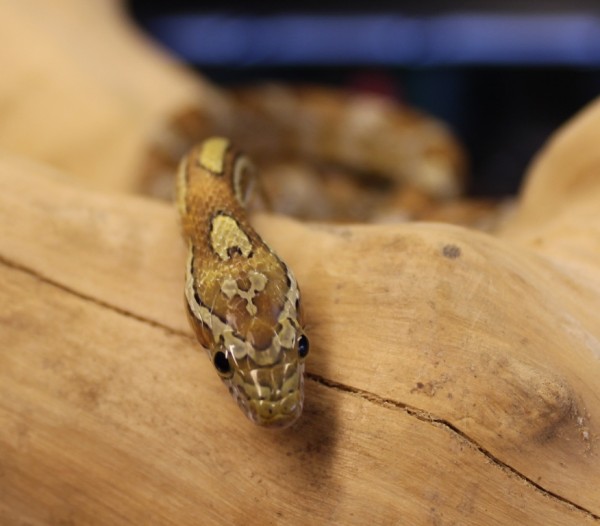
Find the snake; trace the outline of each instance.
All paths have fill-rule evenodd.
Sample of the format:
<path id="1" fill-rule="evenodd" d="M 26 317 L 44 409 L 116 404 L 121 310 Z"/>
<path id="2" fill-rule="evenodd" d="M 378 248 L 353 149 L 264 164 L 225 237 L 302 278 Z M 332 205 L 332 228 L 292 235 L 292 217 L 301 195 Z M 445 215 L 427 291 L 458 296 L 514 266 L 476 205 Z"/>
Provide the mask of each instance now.
<path id="1" fill-rule="evenodd" d="M 181 160 L 176 179 L 176 201 L 188 254 L 185 275 L 185 304 L 190 325 L 200 345 L 205 348 L 216 371 L 243 412 L 253 422 L 261 426 L 279 428 L 290 426 L 300 418 L 304 402 L 304 368 L 309 349 L 309 341 L 304 329 L 299 286 L 291 270 L 264 241 L 249 223 L 246 207 L 255 186 L 255 169 L 251 161 L 225 137 L 211 137 L 192 147 Z"/>

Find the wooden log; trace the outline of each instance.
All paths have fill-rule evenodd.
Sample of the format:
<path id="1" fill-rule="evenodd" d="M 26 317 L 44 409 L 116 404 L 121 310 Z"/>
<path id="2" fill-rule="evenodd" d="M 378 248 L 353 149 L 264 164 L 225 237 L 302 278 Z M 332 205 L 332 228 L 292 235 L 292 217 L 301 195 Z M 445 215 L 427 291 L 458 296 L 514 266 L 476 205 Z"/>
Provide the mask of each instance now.
<path id="1" fill-rule="evenodd" d="M 22 2 L 0 0 L 0 32 L 3 42 L 0 52 L 3 73 L 0 79 L 0 146 L 5 150 L 42 161 L 71 174 L 94 188 L 122 191 L 137 191 L 146 177 L 157 177 L 165 165 L 172 169 L 172 156 L 179 157 L 206 125 L 211 128 L 213 120 L 227 114 L 228 103 L 212 85 L 188 71 L 138 32 L 124 14 L 120 0 L 89 2 L 78 0 L 29 0 Z"/>
<path id="2" fill-rule="evenodd" d="M 44 167 L 6 155 L 0 156 L 0 253 L 2 330 L 0 336 L 0 522 L 4 524 L 247 524 L 303 524 L 307 522 L 339 524 L 591 524 L 600 522 L 600 458 L 597 453 L 600 430 L 600 277 L 599 216 L 600 178 L 595 170 L 586 177 L 586 192 L 576 190 L 580 175 L 574 156 L 595 157 L 587 151 L 600 130 L 600 103 L 596 103 L 559 133 L 537 160 L 513 223 L 498 238 L 443 224 L 332 227 L 261 214 L 255 220 L 258 229 L 294 270 L 302 287 L 311 343 L 305 414 L 295 427 L 278 433 L 251 426 L 233 404 L 187 327 L 182 302 L 184 254 L 173 207 L 140 198 L 98 194 L 71 185 L 66 178 Z M 546 194 L 541 177 L 563 188 L 559 215 L 540 214 Z"/>

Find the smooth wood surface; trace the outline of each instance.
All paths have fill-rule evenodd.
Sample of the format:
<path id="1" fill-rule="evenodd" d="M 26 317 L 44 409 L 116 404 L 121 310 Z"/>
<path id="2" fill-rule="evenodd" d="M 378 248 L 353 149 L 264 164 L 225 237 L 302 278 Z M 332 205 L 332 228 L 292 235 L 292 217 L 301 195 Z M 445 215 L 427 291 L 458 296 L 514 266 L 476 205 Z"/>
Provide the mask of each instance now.
<path id="1" fill-rule="evenodd" d="M 142 180 L 161 172 L 163 159 L 174 155 L 178 158 L 191 144 L 185 124 L 185 115 L 194 115 L 194 123 L 201 115 L 208 124 L 216 114 L 226 114 L 226 103 L 221 95 L 207 82 L 188 71 L 141 34 L 126 17 L 120 0 L 87 1 L 83 0 L 0 0 L 0 32 L 3 44 L 0 48 L 0 146 L 4 150 L 40 160 L 71 174 L 93 188 L 127 191 L 139 189 Z"/>
<path id="2" fill-rule="evenodd" d="M 578 173 L 569 171 L 568 157 L 581 149 L 564 147 L 566 139 L 583 144 L 600 130 L 600 111 L 597 103 L 560 133 L 537 161 L 514 219 L 498 238 L 443 224 L 332 227 L 265 215 L 256 218 L 256 226 L 293 268 L 302 287 L 311 342 L 306 411 L 298 426 L 279 433 L 252 427 L 233 404 L 187 327 L 182 302 L 184 256 L 174 208 L 148 200 L 93 192 L 74 186 L 68 178 L 41 166 L 6 155 L 0 157 L 0 254 L 2 327 L 0 347 L 0 522 L 8 524 L 303 524 L 307 523 L 356 524 L 581 524 L 600 522 L 600 461 L 598 455 L 600 408 L 600 298 L 598 252 L 600 176 L 589 176 L 586 192 L 568 192 Z M 558 215 L 530 221 L 545 193 L 531 194 L 543 176 L 564 187 Z"/>

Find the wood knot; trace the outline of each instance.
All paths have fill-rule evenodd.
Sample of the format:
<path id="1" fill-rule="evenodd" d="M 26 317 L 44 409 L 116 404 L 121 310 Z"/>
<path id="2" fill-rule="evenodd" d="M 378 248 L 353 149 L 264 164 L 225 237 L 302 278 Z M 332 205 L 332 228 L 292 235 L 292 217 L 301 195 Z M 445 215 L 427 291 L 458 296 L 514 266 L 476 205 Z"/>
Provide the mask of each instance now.
<path id="1" fill-rule="evenodd" d="M 459 246 L 452 244 L 447 244 L 443 247 L 442 252 L 443 256 L 450 259 L 456 259 L 460 257 L 461 255 L 461 250 Z"/>
<path id="2" fill-rule="evenodd" d="M 523 443 L 530 441 L 546 442 L 562 434 L 564 429 L 570 427 L 578 412 L 574 391 L 566 379 L 550 370 L 503 356 L 489 361 L 486 365 L 487 371 L 481 375 L 486 379 L 486 394 L 477 405 L 478 419 L 487 422 L 488 427 L 505 445 L 512 444 L 517 447 L 522 447 Z"/>

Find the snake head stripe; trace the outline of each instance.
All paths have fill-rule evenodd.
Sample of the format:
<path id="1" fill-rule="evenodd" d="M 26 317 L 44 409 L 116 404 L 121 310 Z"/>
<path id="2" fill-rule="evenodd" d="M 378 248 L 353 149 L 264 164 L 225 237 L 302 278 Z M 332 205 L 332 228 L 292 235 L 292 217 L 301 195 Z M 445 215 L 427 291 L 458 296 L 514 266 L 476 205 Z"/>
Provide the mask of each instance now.
<path id="1" fill-rule="evenodd" d="M 226 138 L 210 138 L 192 149 L 181 162 L 177 179 L 177 201 L 184 237 L 188 244 L 188 259 L 186 269 L 185 298 L 189 320 L 198 340 L 208 351 L 214 367 L 245 414 L 256 424 L 272 427 L 284 427 L 295 422 L 302 412 L 304 361 L 310 344 L 303 330 L 299 288 L 293 274 L 285 264 L 265 243 L 251 226 L 246 215 L 245 206 L 252 183 L 253 169 L 248 159 L 232 147 Z"/>

